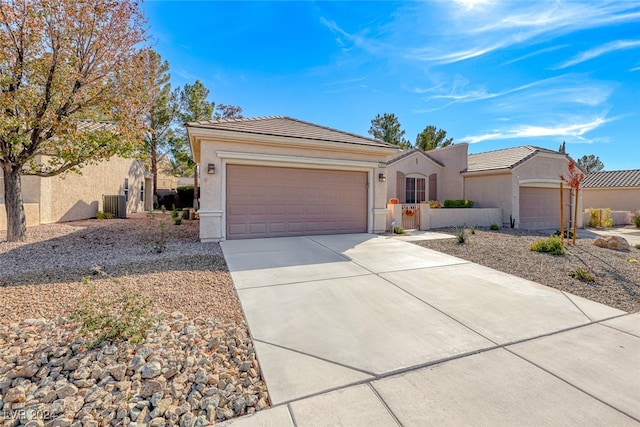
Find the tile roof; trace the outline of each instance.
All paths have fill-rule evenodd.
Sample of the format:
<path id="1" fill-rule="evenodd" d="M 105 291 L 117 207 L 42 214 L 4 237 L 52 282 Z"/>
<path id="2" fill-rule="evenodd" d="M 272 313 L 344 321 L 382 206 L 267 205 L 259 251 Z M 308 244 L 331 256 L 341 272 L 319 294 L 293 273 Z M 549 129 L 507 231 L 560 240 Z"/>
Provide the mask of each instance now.
<path id="1" fill-rule="evenodd" d="M 425 156 L 435 163 L 443 167 L 446 166 L 439 161 L 430 156 L 427 152 L 419 148 L 413 148 L 413 149 L 403 152 L 399 155 L 391 160 L 387 161 L 387 165 L 391 164 L 402 159 L 411 155 L 414 153 L 418 152 Z"/>
<path id="2" fill-rule="evenodd" d="M 640 188 L 640 169 L 636 169 L 632 170 L 604 171 L 589 173 L 582 182 L 582 188 L 632 188 L 636 187 Z"/>
<path id="3" fill-rule="evenodd" d="M 559 154 L 559 152 L 534 146 L 527 145 L 479 153 L 471 154 L 468 157 L 468 164 L 467 171 L 471 172 L 478 171 L 484 171 L 506 169 L 511 169 L 532 157 L 539 152 Z"/>
<path id="4" fill-rule="evenodd" d="M 186 127 L 211 129 L 222 131 L 238 132 L 252 134 L 304 139 L 352 144 L 393 148 L 398 147 L 375 139 L 369 138 L 323 126 L 284 116 L 264 116 L 264 117 L 218 120 L 213 119 L 187 123 Z"/>

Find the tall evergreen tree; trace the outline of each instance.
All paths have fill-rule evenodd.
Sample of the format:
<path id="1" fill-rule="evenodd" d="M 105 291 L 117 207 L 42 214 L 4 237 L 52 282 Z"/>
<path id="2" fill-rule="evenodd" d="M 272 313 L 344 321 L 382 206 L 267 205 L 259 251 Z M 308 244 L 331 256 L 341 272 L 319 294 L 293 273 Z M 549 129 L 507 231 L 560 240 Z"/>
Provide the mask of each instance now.
<path id="1" fill-rule="evenodd" d="M 426 151 L 444 147 L 451 145 L 453 142 L 453 138 L 446 138 L 447 133 L 445 130 L 439 129 L 432 125 L 428 125 L 422 132 L 417 135 L 416 140 L 416 147 Z"/>
<path id="2" fill-rule="evenodd" d="M 585 155 L 578 159 L 576 163 L 587 173 L 597 172 L 604 169 L 604 165 L 602 161 L 597 156 L 593 155 Z"/>
<path id="3" fill-rule="evenodd" d="M 411 143 L 404 138 L 405 131 L 401 129 L 401 126 L 398 119 L 394 114 L 384 113 L 383 115 L 377 114 L 375 118 L 371 120 L 371 125 L 368 133 L 375 138 L 388 143 L 396 145 L 403 149 L 407 149 L 411 148 Z"/>

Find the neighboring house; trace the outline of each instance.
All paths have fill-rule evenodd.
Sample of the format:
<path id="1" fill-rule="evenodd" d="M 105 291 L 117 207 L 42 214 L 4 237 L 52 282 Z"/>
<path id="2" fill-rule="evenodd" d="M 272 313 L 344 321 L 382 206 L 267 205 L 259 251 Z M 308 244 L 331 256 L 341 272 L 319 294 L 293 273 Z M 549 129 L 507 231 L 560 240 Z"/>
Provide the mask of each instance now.
<path id="1" fill-rule="evenodd" d="M 626 170 L 593 172 L 587 175 L 581 184 L 583 197 L 583 208 L 609 208 L 613 211 L 633 211 L 640 210 L 640 169 Z"/>
<path id="2" fill-rule="evenodd" d="M 401 203 L 417 203 L 427 200 L 468 199 L 474 201 L 474 208 L 502 208 L 503 225 L 510 225 L 510 219 L 514 218 L 516 227 L 528 229 L 558 228 L 560 215 L 560 175 L 566 175 L 569 159 L 567 155 L 554 151 L 531 146 L 523 146 L 468 155 L 468 144 L 462 143 L 425 152 L 417 149 L 406 152 L 388 162 L 389 175 L 388 198 L 397 197 Z M 567 188 L 564 193 L 565 221 L 569 222 L 569 214 L 572 203 L 570 192 Z M 582 224 L 581 216 L 578 220 L 578 227 Z"/>
<path id="3" fill-rule="evenodd" d="M 282 116 L 273 116 L 248 119 L 210 120 L 186 124 L 194 160 L 200 164 L 200 237 L 202 241 L 216 241 L 228 239 L 344 233 L 380 233 L 386 231 L 387 212 L 386 181 L 387 175 L 386 160 L 399 152 L 398 147 L 376 140 Z"/>
<path id="4" fill-rule="evenodd" d="M 109 160 L 83 167 L 81 175 L 70 173 L 64 176 L 45 177 L 22 176 L 22 192 L 28 226 L 41 224 L 90 218 L 95 217 L 98 210 L 103 210 L 102 195 L 127 195 L 127 213 L 149 210 L 152 206 L 152 191 L 151 176 L 146 172 L 142 163 L 137 160 L 114 157 Z M 6 229 L 6 214 L 4 206 L 0 207 L 0 229 Z M 2 177 L 0 175 L 0 194 L 4 194 Z M 0 195 L 0 205 L 4 202 Z"/>

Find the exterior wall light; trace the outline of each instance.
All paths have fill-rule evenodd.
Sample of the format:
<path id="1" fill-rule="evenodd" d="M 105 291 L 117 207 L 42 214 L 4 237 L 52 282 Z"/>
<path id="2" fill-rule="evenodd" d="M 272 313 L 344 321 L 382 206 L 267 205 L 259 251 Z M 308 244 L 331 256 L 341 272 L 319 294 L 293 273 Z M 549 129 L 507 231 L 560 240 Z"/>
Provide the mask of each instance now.
<path id="1" fill-rule="evenodd" d="M 216 165 L 212 163 L 209 163 L 207 166 L 207 173 L 210 174 L 215 174 L 216 170 Z"/>
<path id="2" fill-rule="evenodd" d="M 379 173 L 379 181 L 382 182 L 386 182 L 386 175 L 385 177 L 384 173 Z"/>

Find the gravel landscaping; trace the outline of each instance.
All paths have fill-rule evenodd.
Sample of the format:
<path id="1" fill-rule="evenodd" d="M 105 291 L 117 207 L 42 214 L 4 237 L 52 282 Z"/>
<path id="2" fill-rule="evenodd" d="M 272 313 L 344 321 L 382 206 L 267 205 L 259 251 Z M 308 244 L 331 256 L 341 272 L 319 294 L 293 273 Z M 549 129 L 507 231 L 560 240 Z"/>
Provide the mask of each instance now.
<path id="1" fill-rule="evenodd" d="M 530 280 L 632 313 L 640 311 L 640 265 L 632 260 L 640 260 L 640 250 L 632 246 L 628 252 L 602 248 L 593 245 L 593 238 L 578 238 L 575 246 L 566 246 L 567 254 L 558 256 L 532 251 L 528 248 L 536 240 L 547 237 L 538 233 L 522 230 L 505 228 L 498 231 L 478 228 L 473 235 L 467 228 L 467 243 L 459 244 L 456 239 L 421 241 L 416 244 Z M 595 282 L 585 282 L 569 276 L 579 269 L 584 269 L 595 278 Z M 453 234 L 450 229 L 433 231 Z"/>
<path id="2" fill-rule="evenodd" d="M 139 213 L 128 219 L 92 220 L 30 227 L 27 242 L 8 243 L 0 231 L 0 410 L 0 414 L 12 425 L 101 426 L 105 425 L 202 426 L 268 408 L 269 399 L 237 297 L 218 244 L 203 244 L 198 241 L 198 221 L 185 221 L 179 226 L 172 225 L 169 214 L 160 213 L 151 218 Z M 124 294 L 133 296 L 136 308 L 149 301 L 148 313 L 155 323 L 142 342 L 104 342 L 91 349 L 89 340 L 80 335 L 78 322 L 71 321 L 69 315 L 85 301 L 97 301 L 109 310 L 119 305 Z M 158 243 L 165 243 L 164 251 L 157 254 Z M 88 277 L 90 286 L 81 282 Z"/>

